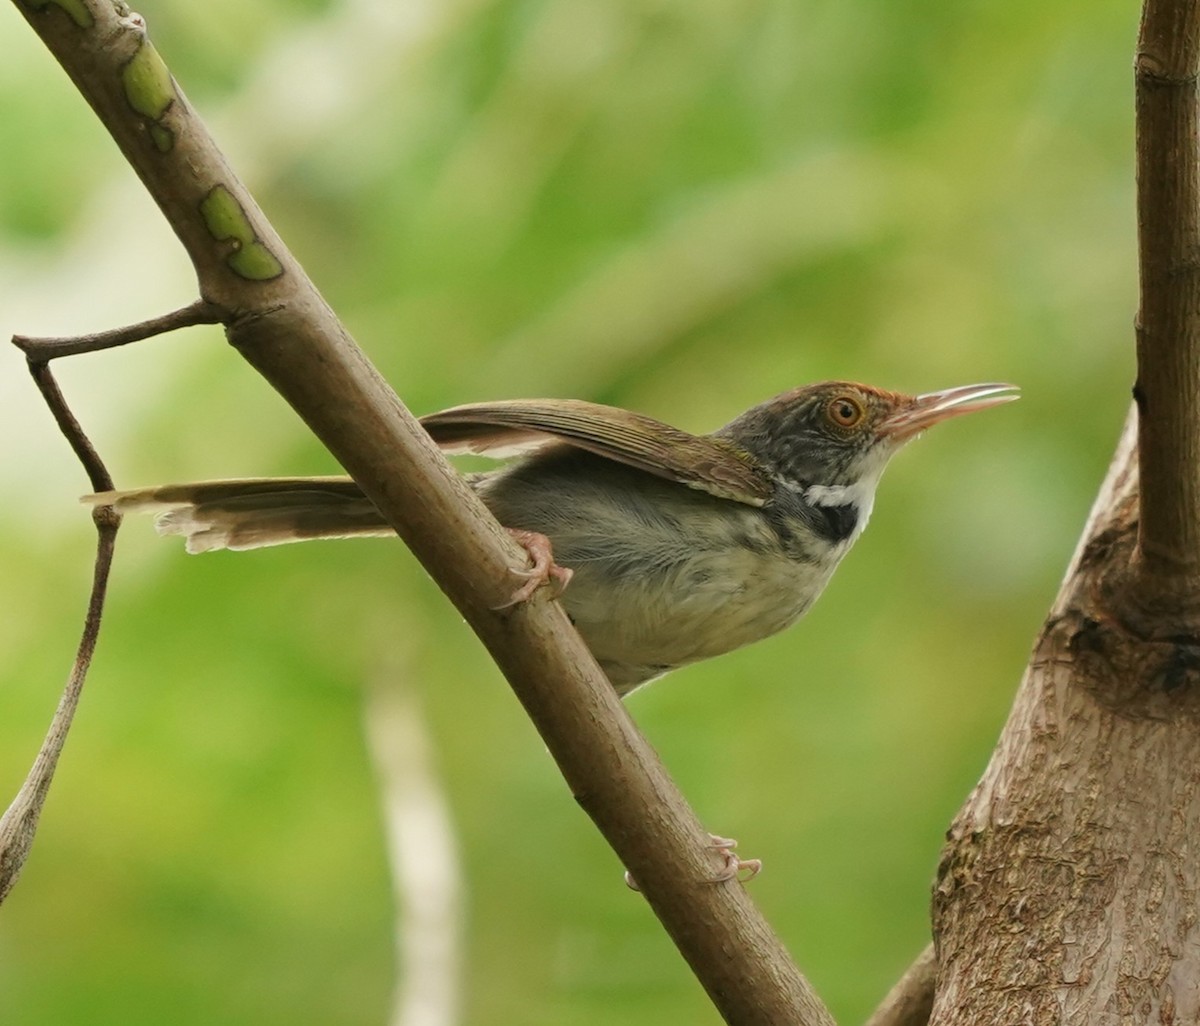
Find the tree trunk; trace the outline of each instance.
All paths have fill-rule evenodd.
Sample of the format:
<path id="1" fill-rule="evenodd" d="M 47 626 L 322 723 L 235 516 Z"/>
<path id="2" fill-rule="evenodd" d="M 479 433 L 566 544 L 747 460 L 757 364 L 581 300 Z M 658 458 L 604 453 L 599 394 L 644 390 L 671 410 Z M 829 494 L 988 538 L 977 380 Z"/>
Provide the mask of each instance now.
<path id="1" fill-rule="evenodd" d="M 1200 862 L 1195 855 L 1200 826 L 1200 640 L 1169 627 L 1152 634 L 1123 601 L 1137 537 L 1136 430 L 1132 416 L 1060 593 L 1041 632 L 1009 721 L 985 774 L 952 825 L 939 869 L 933 904 L 939 979 L 931 1023 L 1087 1023 L 1194 1023 L 1200 1020 Z"/>

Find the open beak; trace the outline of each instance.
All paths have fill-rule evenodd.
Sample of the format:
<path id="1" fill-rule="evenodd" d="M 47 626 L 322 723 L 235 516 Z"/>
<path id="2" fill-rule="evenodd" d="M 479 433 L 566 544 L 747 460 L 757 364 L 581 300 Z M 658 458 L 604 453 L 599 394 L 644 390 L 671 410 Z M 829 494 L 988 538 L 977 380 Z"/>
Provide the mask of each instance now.
<path id="1" fill-rule="evenodd" d="M 879 434 L 896 442 L 906 441 L 933 425 L 947 419 L 999 405 L 1019 398 L 1019 389 L 1012 384 L 989 383 L 965 386 L 919 395 L 890 415 L 879 426 Z"/>

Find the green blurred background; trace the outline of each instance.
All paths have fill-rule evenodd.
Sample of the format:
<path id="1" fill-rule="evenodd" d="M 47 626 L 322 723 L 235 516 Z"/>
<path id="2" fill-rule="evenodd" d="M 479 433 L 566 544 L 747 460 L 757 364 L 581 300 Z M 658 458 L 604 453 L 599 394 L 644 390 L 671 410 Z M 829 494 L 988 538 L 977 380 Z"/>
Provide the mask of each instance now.
<path id="1" fill-rule="evenodd" d="M 928 939 L 928 889 L 945 827 L 982 770 L 1119 430 L 1133 374 L 1131 317 L 1136 309 L 1130 65 L 1138 13 L 1133 2 L 819 3 L 802 0 L 277 0 L 256 4 L 149 0 L 139 8 L 165 58 L 282 234 L 359 341 L 414 411 L 507 396 L 574 396 L 628 406 L 701 431 L 794 384 L 835 376 L 917 391 L 990 379 L 1022 384 L 1020 404 L 940 428 L 897 460 L 882 487 L 873 523 L 809 618 L 784 636 L 667 678 L 629 705 L 706 823 L 767 863 L 752 892 L 840 1021 L 860 1021 Z M 101 646 L 32 858 L 0 917 L 0 1020 L 9 1025 L 385 1023 L 394 988 L 393 912 L 376 750 L 412 764 L 394 781 L 434 812 L 400 821 L 418 900 L 399 916 L 412 942 L 400 980 L 458 1000 L 458 1018 L 415 1015 L 405 1025 L 717 1023 L 717 1016 L 581 811 L 486 655 L 401 545 L 378 540 L 191 558 L 136 520 L 123 530 Z M 0 333 L 65 334 L 127 323 L 190 301 L 196 288 L 184 256 L 84 103 L 11 6 L 0 14 Z M 37 749 L 75 646 L 90 574 L 92 531 L 75 498 L 87 484 L 35 395 L 17 352 L 0 355 L 0 786 L 7 802 Z M 330 458 L 213 330 L 195 330 L 62 366 L 64 388 L 123 486 L 205 477 L 337 471 Z M 407 725 L 368 745 L 369 692 L 403 701 Z"/>

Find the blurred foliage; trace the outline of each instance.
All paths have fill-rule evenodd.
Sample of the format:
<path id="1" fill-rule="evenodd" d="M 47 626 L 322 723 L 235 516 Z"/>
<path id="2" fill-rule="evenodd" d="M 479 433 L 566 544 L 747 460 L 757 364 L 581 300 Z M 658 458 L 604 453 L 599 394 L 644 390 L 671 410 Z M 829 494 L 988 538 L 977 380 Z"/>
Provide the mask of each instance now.
<path id="1" fill-rule="evenodd" d="M 140 8 L 162 53 L 291 247 L 413 410 L 510 395 L 572 395 L 630 406 L 700 431 L 793 384 L 836 375 L 914 391 L 988 379 L 1020 382 L 1022 403 L 934 431 L 888 473 L 871 527 L 807 621 L 780 638 L 678 674 L 633 698 L 630 707 L 707 823 L 767 863 L 752 891 L 840 1021 L 860 1021 L 928 938 L 928 892 L 945 826 L 982 770 L 1118 432 L 1131 380 L 1135 286 L 1130 65 L 1138 10 L 1131 3 L 812 4 L 794 0 L 401 0 L 276 0 L 256 5 L 149 0 Z M 392 986 L 391 902 L 377 789 L 363 737 L 363 690 L 382 673 L 420 700 L 461 847 L 466 889 L 464 1021 L 475 1025 L 716 1023 L 716 1014 L 569 794 L 487 657 L 401 546 L 374 540 L 189 559 L 134 521 L 124 529 L 100 653 L 30 862 L 0 921 L 0 1019 L 9 1024 L 381 1023 Z M 11 8 L 4 12 L 0 100 L 0 331 L 50 334 L 107 327 L 188 302 L 194 289 L 185 261 L 85 105 Z M 0 461 L 0 782 L 14 792 L 45 729 L 74 645 L 90 572 L 89 522 L 73 503 L 81 478 L 10 351 L 0 356 L 0 416 L 8 441 Z M 63 368 L 65 386 L 122 483 L 334 469 L 288 411 L 211 332 L 197 330 Z"/>

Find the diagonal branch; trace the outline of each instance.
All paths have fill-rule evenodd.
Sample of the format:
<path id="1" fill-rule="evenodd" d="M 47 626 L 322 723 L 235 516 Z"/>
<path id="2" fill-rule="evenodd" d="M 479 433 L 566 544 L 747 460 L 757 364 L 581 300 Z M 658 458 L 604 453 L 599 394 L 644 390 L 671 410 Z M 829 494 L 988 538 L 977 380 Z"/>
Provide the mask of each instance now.
<path id="1" fill-rule="evenodd" d="M 286 399 L 385 515 L 486 645 L 539 730 L 575 796 L 615 850 L 728 1023 L 768 1026 L 830 1024 L 828 1014 L 740 883 L 713 883 L 724 861 L 558 606 L 542 597 L 504 611 L 496 608 L 511 591 L 510 568 L 523 565 L 523 557 L 353 342 L 231 170 L 146 36 L 143 19 L 109 0 L 76 0 L 67 6 L 16 0 L 18 7 L 87 99 L 144 183 L 193 261 L 204 301 L 217 311 L 232 344 Z"/>
<path id="2" fill-rule="evenodd" d="M 1139 411 L 1140 521 L 1139 558 L 1147 577 L 1189 578 L 1193 585 L 1200 576 L 1200 177 L 1197 158 L 1197 73 L 1200 62 L 1200 0 L 1145 0 L 1135 65 L 1136 93 L 1138 212 L 1141 293 L 1137 330 L 1138 383 L 1135 392 Z"/>

